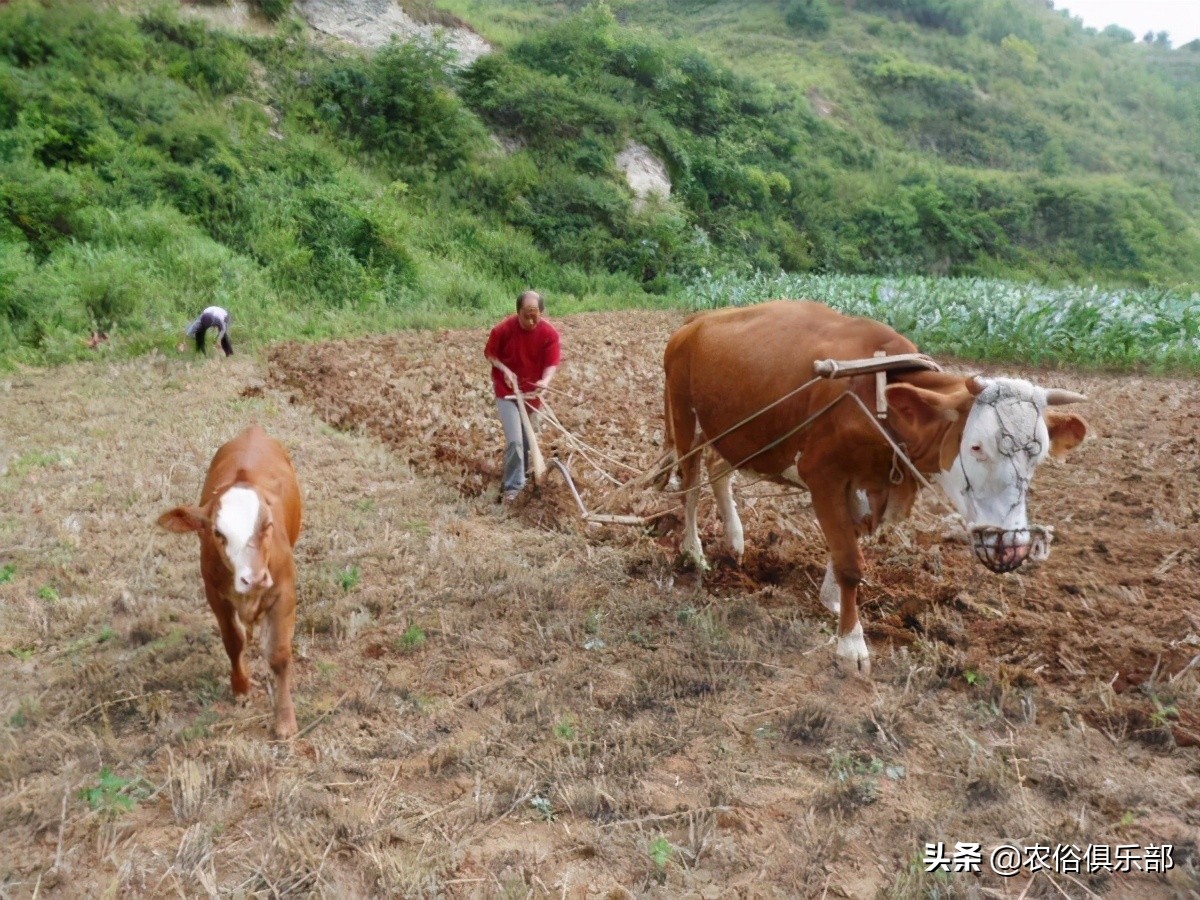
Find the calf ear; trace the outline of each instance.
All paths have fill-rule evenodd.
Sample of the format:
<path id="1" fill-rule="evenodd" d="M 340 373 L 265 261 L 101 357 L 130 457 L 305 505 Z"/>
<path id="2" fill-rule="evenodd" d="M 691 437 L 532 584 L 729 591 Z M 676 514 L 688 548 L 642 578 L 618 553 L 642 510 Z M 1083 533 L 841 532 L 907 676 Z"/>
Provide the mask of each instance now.
<path id="1" fill-rule="evenodd" d="M 176 533 L 198 532 L 207 528 L 210 523 L 209 519 L 199 507 L 189 506 L 180 506 L 167 511 L 158 517 L 157 524 L 168 531 Z"/>
<path id="2" fill-rule="evenodd" d="M 1050 438 L 1050 455 L 1059 458 L 1066 455 L 1083 441 L 1087 432 L 1087 425 L 1084 419 L 1075 414 L 1056 411 L 1047 409 L 1044 414 Z"/>

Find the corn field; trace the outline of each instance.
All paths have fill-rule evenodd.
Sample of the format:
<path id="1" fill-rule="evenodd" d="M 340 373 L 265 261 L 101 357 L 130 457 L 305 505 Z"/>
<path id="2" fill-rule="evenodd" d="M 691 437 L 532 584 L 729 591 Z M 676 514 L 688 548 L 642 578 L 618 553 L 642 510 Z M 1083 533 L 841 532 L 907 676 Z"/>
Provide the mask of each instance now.
<path id="1" fill-rule="evenodd" d="M 1064 364 L 1125 370 L 1172 371 L 1200 371 L 1200 294 L 1168 289 L 1107 289 L 1079 286 L 1055 288 L 987 279 L 826 275 L 706 276 L 690 284 L 685 296 L 696 310 L 748 304 L 779 297 L 818 300 L 846 313 L 882 320 L 915 342 L 925 352 L 979 360 Z"/>

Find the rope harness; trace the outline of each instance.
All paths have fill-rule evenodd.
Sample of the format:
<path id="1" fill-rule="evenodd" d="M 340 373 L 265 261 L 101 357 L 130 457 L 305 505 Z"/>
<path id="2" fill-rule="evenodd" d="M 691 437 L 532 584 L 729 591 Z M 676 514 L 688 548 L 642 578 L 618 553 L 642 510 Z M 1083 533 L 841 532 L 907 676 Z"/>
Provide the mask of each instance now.
<path id="1" fill-rule="evenodd" d="M 895 486 L 903 482 L 905 470 L 933 496 L 935 502 L 969 534 L 973 553 L 987 568 L 998 573 L 1012 572 L 1027 559 L 1046 559 L 1054 529 L 1036 524 L 1020 529 L 971 525 L 913 464 L 906 447 L 888 427 L 885 392 L 887 371 L 921 369 L 941 371 L 939 364 L 918 353 L 849 361 L 822 360 L 813 363 L 817 375 L 716 435 L 698 444 L 677 459 L 670 450 L 650 469 L 622 483 L 603 468 L 597 458 L 636 473 L 637 469 L 591 446 L 569 432 L 543 398 L 543 413 L 547 421 L 560 432 L 573 450 L 566 463 L 554 458 L 550 463 L 562 474 L 585 521 L 608 524 L 645 524 L 678 510 L 679 506 L 641 516 L 588 512 L 570 475 L 569 464 L 576 453 L 615 487 L 599 503 L 597 509 L 609 508 L 615 499 L 633 488 L 651 484 L 687 460 L 821 380 L 868 374 L 876 375 L 876 408 L 873 412 L 854 390 L 845 390 L 806 419 L 735 464 L 727 463 L 687 490 L 664 491 L 678 497 L 726 477 L 811 425 L 849 397 L 893 452 L 888 481 Z M 1009 513 L 1016 509 L 1026 495 L 1031 480 L 1017 461 L 1023 454 L 1028 461 L 1040 457 L 1044 448 L 1035 428 L 1042 412 L 1034 401 L 995 381 L 976 397 L 975 403 L 990 406 L 1000 424 L 999 452 L 1012 465 L 1013 483 L 1019 488 Z M 975 493 L 960 452 L 958 459 L 967 494 Z M 1026 428 L 1025 409 L 1033 410 L 1032 429 Z M 1020 436 L 1027 433 L 1032 436 L 1023 442 Z"/>
<path id="2" fill-rule="evenodd" d="M 941 367 L 930 358 L 921 354 L 905 354 L 860 360 L 820 360 L 814 363 L 815 376 L 742 419 L 719 434 L 696 445 L 677 459 L 670 450 L 650 469 L 621 484 L 592 458 L 598 456 L 632 471 L 634 467 L 615 459 L 588 445 L 564 427 L 543 397 L 542 411 L 549 423 L 561 432 L 574 451 L 616 487 L 600 501 L 597 508 L 607 508 L 620 495 L 637 486 L 649 484 L 668 474 L 687 459 L 711 447 L 717 442 L 791 398 L 804 392 L 823 379 L 844 378 L 860 374 L 877 374 L 877 393 L 881 397 L 887 371 L 898 369 L 923 369 L 941 371 Z M 924 487 L 931 487 L 909 459 L 905 447 L 891 436 L 885 422 L 886 406 L 878 399 L 876 412 L 872 413 L 854 391 L 846 390 L 802 422 L 735 464 L 725 463 L 724 467 L 688 490 L 696 490 L 728 476 L 756 457 L 772 449 L 806 428 L 846 398 L 851 398 L 893 450 L 892 468 L 889 477 L 892 484 L 899 484 L 903 479 L 902 466 L 910 470 Z M 570 476 L 568 467 L 556 459 L 551 462 L 564 476 L 585 520 L 607 522 L 617 519 L 629 524 L 643 524 L 680 507 L 643 516 L 601 516 L 586 509 Z M 688 489 L 663 492 L 678 496 L 687 495 Z M 958 515 L 953 507 L 940 500 L 951 515 Z"/>

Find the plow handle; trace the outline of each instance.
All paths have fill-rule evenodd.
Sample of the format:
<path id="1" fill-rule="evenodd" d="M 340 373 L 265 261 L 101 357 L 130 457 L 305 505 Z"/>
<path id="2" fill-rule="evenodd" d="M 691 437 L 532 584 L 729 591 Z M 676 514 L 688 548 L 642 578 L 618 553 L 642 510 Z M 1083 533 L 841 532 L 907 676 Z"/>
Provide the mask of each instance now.
<path id="1" fill-rule="evenodd" d="M 546 469 L 546 465 L 536 438 L 527 410 L 524 396 L 518 388 L 513 388 L 523 429 L 530 447 L 531 461 L 533 472 L 533 476 L 535 484 L 541 485 L 544 480 Z"/>

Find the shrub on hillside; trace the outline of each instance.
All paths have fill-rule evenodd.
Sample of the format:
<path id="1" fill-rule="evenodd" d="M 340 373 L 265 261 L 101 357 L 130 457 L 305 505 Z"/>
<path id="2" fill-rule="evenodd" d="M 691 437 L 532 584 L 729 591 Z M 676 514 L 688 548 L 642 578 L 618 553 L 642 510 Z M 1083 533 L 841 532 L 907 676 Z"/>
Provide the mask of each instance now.
<path id="1" fill-rule="evenodd" d="M 75 234 L 78 213 L 94 201 L 95 185 L 73 174 L 57 169 L 48 169 L 29 159 L 10 163 L 0 163 L 0 213 L 10 226 L 22 235 L 37 259 L 44 259 L 58 246 Z"/>
<path id="2" fill-rule="evenodd" d="M 442 171 L 455 167 L 477 153 L 487 138 L 474 117 L 467 111 L 451 87 L 451 77 L 447 72 L 452 55 L 445 44 L 413 40 L 404 44 L 394 40 L 368 60 L 344 59 L 332 64 L 317 76 L 314 92 L 319 114 L 335 129 L 344 129 L 355 135 L 368 148 L 408 167 Z"/>
<path id="3" fill-rule="evenodd" d="M 251 5 L 255 8 L 269 21 L 274 22 L 284 17 L 291 10 L 291 0 L 250 0 Z"/>
<path id="4" fill-rule="evenodd" d="M 829 10 L 824 0 L 790 0 L 786 5 L 784 16 L 785 22 L 790 28 L 803 33 L 815 35 L 822 34 L 828 30 L 830 23 L 830 15 Z"/>

